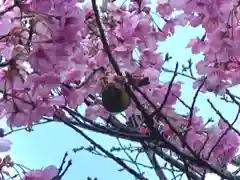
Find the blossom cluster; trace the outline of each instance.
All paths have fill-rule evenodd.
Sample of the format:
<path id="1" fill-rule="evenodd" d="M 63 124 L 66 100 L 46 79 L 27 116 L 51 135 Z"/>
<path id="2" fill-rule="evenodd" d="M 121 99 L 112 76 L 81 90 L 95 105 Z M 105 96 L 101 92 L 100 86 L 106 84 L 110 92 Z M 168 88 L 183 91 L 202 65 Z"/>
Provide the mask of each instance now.
<path id="1" fill-rule="evenodd" d="M 30 171 L 26 173 L 25 172 L 24 179 L 22 180 L 49 180 L 55 178 L 58 174 L 58 169 L 54 166 L 51 165 L 47 167 L 42 169 L 34 170 Z"/>
<path id="2" fill-rule="evenodd" d="M 0 102 L 0 116 L 6 118 L 9 126 L 14 127 L 29 126 L 40 121 L 43 116 L 53 117 L 58 111 L 64 113 L 61 107 L 67 106 L 73 109 L 82 104 L 89 94 L 95 95 L 101 93 L 103 76 L 108 82 L 117 75 L 109 61 L 108 57 L 104 50 L 93 9 L 91 3 L 83 0 L 66 0 L 62 1 L 56 0 L 19 0 L 13 1 L 9 0 L 3 5 L 4 9 L 1 14 L 0 45 L 0 51 L 2 56 L 0 74 L 0 87 L 2 94 Z M 123 75 L 127 72 L 138 78 L 149 77 L 150 84 L 140 88 L 157 107 L 164 101 L 170 83 L 160 83 L 159 78 L 165 61 L 163 54 L 157 51 L 159 41 L 167 41 L 169 34 L 174 34 L 176 26 L 184 26 L 189 24 L 194 27 L 202 25 L 205 29 L 205 33 L 202 38 L 197 38 L 190 41 L 187 48 L 191 48 L 194 54 L 204 52 L 204 58 L 195 65 L 200 76 L 195 82 L 194 87 L 198 88 L 206 76 L 208 77 L 202 90 L 222 95 L 228 87 L 237 86 L 240 82 L 238 69 L 240 65 L 238 33 L 240 29 L 238 25 L 239 9 L 239 2 L 235 0 L 181 0 L 157 1 L 156 11 L 165 22 L 163 28 L 156 27 L 152 18 L 149 0 L 136 1 L 132 0 L 129 4 L 117 5 L 116 1 L 108 2 L 107 13 L 101 13 L 101 19 L 111 52 Z M 191 118 L 191 123 L 186 134 L 186 141 L 195 152 L 200 154 L 210 163 L 221 166 L 228 164 L 236 154 L 240 144 L 239 137 L 234 131 L 230 130 L 217 142 L 221 135 L 225 133 L 229 126 L 222 118 L 217 125 L 205 127 L 203 118 L 196 116 L 196 110 L 191 117 L 178 115 L 174 110 L 174 106 L 181 95 L 181 82 L 172 83 L 171 92 L 162 111 L 173 123 L 175 128 L 182 129 L 188 126 Z M 86 110 L 86 116 L 94 121 L 98 116 L 107 117 L 108 113 L 100 103 L 88 106 Z M 174 133 L 168 125 L 164 123 L 164 134 L 172 141 L 182 147 L 180 139 L 173 139 Z M 128 118 L 138 112 L 136 105 L 132 102 L 131 106 L 125 112 Z M 136 92 L 137 96 L 143 105 L 148 106 L 148 102 L 141 95 Z M 39 173 L 34 171 L 25 175 L 26 180 Z M 182 14 L 171 16 L 174 12 L 182 9 Z M 189 151 L 183 147 L 181 151 Z M 134 57 L 137 52 L 138 58 Z"/>

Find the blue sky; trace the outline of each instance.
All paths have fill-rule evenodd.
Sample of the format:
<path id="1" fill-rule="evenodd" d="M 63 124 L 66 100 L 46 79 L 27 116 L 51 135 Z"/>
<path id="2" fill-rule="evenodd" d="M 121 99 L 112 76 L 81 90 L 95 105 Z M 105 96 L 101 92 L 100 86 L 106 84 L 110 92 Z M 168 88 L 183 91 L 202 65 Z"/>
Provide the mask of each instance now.
<path id="1" fill-rule="evenodd" d="M 52 164 L 60 166 L 63 155 L 67 150 L 69 153 L 69 157 L 74 161 L 72 166 L 62 180 L 85 180 L 88 176 L 92 177 L 96 177 L 100 180 L 133 180 L 132 176 L 124 172 L 118 172 L 119 166 L 117 165 L 111 160 L 96 156 L 84 151 L 74 154 L 71 149 L 83 146 L 87 146 L 90 144 L 71 129 L 63 125 L 53 123 L 51 124 L 47 124 L 34 127 L 34 131 L 30 133 L 24 131 L 18 132 L 8 137 L 13 141 L 13 146 L 11 152 L 14 161 L 25 165 L 31 168 L 40 168 Z M 160 44 L 159 49 L 162 52 L 169 52 L 174 59 L 164 67 L 167 67 L 174 70 L 176 60 L 181 64 L 186 64 L 188 59 L 191 57 L 194 62 L 203 58 L 201 55 L 195 55 L 193 56 L 190 50 L 185 48 L 190 39 L 198 36 L 202 36 L 203 32 L 202 28 L 194 28 L 180 27 L 176 29 L 176 34 L 167 41 Z M 225 117 L 231 119 L 235 114 L 236 108 L 231 105 L 227 105 L 221 101 L 221 103 L 214 95 L 202 95 L 202 93 L 197 101 L 197 105 L 200 109 L 199 115 L 201 115 L 206 119 L 212 117 L 218 120 L 215 114 L 207 105 L 206 99 L 210 98 L 225 115 Z M 101 145 L 108 149 L 110 149 L 113 145 L 117 146 L 118 144 L 116 139 L 87 131 L 85 132 Z M 182 91 L 182 97 L 186 102 L 191 104 L 194 90 L 192 88 L 192 82 L 185 78 L 180 77 L 176 79 L 185 82 Z M 160 81 L 166 81 L 171 78 L 171 74 L 163 73 L 160 77 Z M 153 171 L 147 171 L 147 177 L 151 180 L 157 179 Z M 186 112 L 186 109 L 178 103 L 177 108 L 178 112 Z M 140 162 L 144 164 L 149 163 L 145 157 L 140 157 Z M 208 176 L 213 180 L 218 179 L 218 178 L 214 176 L 212 177 Z M 160 20 L 157 21 L 161 24 Z M 130 143 L 125 141 L 126 144 Z"/>

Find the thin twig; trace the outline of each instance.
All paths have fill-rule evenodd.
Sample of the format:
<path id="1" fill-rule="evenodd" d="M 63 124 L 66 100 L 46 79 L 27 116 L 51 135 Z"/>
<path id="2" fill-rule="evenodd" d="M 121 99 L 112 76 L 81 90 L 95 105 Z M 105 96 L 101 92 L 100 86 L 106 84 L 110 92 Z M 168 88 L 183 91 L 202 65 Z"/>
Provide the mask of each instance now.
<path id="1" fill-rule="evenodd" d="M 59 117 L 59 119 L 60 119 L 67 125 L 73 129 L 81 135 L 87 140 L 94 146 L 96 147 L 113 160 L 120 165 L 131 174 L 135 177 L 139 179 L 140 180 L 146 180 L 148 179 L 144 177 L 131 168 L 119 158 L 115 156 L 110 152 L 105 149 L 100 145 L 93 140 L 83 132 L 83 131 L 64 120 Z"/>

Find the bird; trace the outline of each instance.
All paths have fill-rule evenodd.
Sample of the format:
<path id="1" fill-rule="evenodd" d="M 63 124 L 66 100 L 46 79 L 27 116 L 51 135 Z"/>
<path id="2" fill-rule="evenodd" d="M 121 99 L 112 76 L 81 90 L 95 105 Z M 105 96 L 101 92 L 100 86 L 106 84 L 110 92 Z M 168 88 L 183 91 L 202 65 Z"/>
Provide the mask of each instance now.
<path id="1" fill-rule="evenodd" d="M 115 77 L 113 82 L 107 83 L 103 83 L 104 85 L 104 87 L 101 94 L 102 96 L 102 104 L 103 106 L 108 112 L 116 114 L 124 111 L 131 105 L 131 98 L 130 94 L 126 91 L 126 82 L 125 82 L 123 77 Z M 133 82 L 135 87 L 139 87 L 151 84 L 150 83 L 148 78 L 144 78 L 142 79 L 132 79 L 132 83 Z"/>
<path id="2" fill-rule="evenodd" d="M 104 88 L 101 95 L 102 95 L 102 104 L 103 106 L 108 112 L 113 113 L 119 113 L 124 111 L 130 106 L 131 102 L 131 98 L 127 92 L 124 84 L 123 84 L 120 86 L 113 83 L 108 83 Z"/>

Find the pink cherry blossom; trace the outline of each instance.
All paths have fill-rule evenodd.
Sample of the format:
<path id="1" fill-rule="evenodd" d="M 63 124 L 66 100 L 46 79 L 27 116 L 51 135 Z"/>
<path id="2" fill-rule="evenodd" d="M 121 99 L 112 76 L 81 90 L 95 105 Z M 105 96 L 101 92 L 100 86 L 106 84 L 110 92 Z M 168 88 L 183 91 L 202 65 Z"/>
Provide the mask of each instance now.
<path id="1" fill-rule="evenodd" d="M 175 35 L 178 26 L 184 26 L 201 27 L 205 30 L 201 37 L 192 38 L 185 46 L 194 54 L 203 54 L 202 58 L 195 63 L 196 77 L 192 88 L 197 89 L 204 83 L 200 92 L 213 93 L 221 97 L 232 87 L 237 87 L 240 83 L 240 54 L 239 1 L 232 0 L 158 0 L 156 6 L 152 9 L 150 0 L 131 0 L 119 6 L 115 1 L 109 1 L 104 12 L 99 11 L 102 26 L 105 33 L 109 49 L 123 76 L 122 80 L 128 82 L 125 74 L 131 74 L 135 79 L 149 78 L 150 84 L 138 88 L 152 101 L 158 109 L 165 102 L 161 112 L 178 132 L 185 135 L 179 139 L 164 118 L 154 117 L 154 124 L 164 126 L 158 130 L 181 151 L 190 154 L 190 150 L 184 146 L 183 139 L 188 143 L 189 147 L 208 163 L 222 167 L 229 164 L 237 153 L 240 143 L 238 134 L 230 128 L 224 119 L 207 126 L 204 117 L 197 115 L 198 109 L 194 106 L 191 113 L 177 113 L 176 105 L 183 92 L 183 83 L 176 80 L 168 93 L 170 82 L 163 82 L 161 78 L 166 64 L 163 57 L 161 42 L 167 41 L 169 37 Z M 96 22 L 95 14 L 90 1 L 78 0 L 32 0 L 15 2 L 6 0 L 1 8 L 0 50 L 3 66 L 0 70 L 0 88 L 2 93 L 0 101 L 0 118 L 6 118 L 8 127 L 31 127 L 35 124 L 39 123 L 43 116 L 54 117 L 57 113 L 66 116 L 62 106 L 74 109 L 85 103 L 89 95 L 97 98 L 101 95 L 103 87 L 108 83 L 116 81 L 116 73 L 104 48 Z M 50 180 L 59 173 L 55 166 L 50 166 L 44 169 L 28 171 L 24 176 L 24 180 Z M 138 133 L 145 135 L 151 130 L 146 125 L 142 114 L 136 104 L 132 102 L 125 112 L 128 123 L 133 115 L 137 117 Z M 87 106 L 85 116 L 92 121 L 99 118 L 107 119 L 110 113 L 101 105 L 101 96 L 97 101 Z M 130 87 L 148 114 L 155 110 L 144 97 L 131 86 Z M 4 138 L 0 138 L 0 151 L 4 152 L 10 150 L 11 142 Z M 164 23 L 160 26 L 156 23 L 152 13 L 155 13 Z M 203 172 L 203 169 L 194 165 L 190 165 L 195 169 Z M 8 8 L 9 12 L 3 12 Z M 17 7 L 11 8 L 12 4 Z"/>
<path id="2" fill-rule="evenodd" d="M 140 61 L 141 65 L 145 68 L 149 67 L 156 68 L 158 70 L 160 70 L 163 64 L 163 60 L 161 55 L 157 53 L 150 51 L 146 49 L 145 51 L 144 49 L 142 56 L 141 54 Z"/>
<path id="3" fill-rule="evenodd" d="M 34 170 L 30 171 L 25 174 L 23 179 L 26 180 L 50 180 L 56 176 L 57 176 L 58 172 L 58 170 L 55 166 L 51 165 L 52 166 L 49 166 L 43 169 L 38 170 Z"/>
<path id="4" fill-rule="evenodd" d="M 84 97 L 85 93 L 81 90 L 75 89 L 77 90 L 73 89 L 69 89 L 64 87 L 62 87 L 62 93 L 68 105 L 72 108 L 76 108 L 78 105 L 83 103 L 84 101 Z"/>
<path id="5" fill-rule="evenodd" d="M 163 4 L 158 4 L 157 8 L 157 12 L 159 12 L 159 14 L 164 16 L 167 15 L 168 16 L 172 14 L 173 10 L 173 8 L 167 3 Z"/>
<path id="6" fill-rule="evenodd" d="M 95 105 L 87 107 L 86 111 L 85 112 L 86 119 L 87 118 L 91 120 L 95 120 L 99 117 L 102 117 L 106 119 L 108 118 L 109 114 L 104 108 L 102 105 Z"/>
<path id="7" fill-rule="evenodd" d="M 204 40 L 202 40 L 198 38 L 196 39 L 191 39 L 189 43 L 186 47 L 189 48 L 191 48 L 193 54 L 198 54 L 203 51 L 207 51 L 207 46 Z"/>
<path id="8" fill-rule="evenodd" d="M 0 152 L 5 152 L 10 150 L 11 148 L 12 143 L 9 139 L 3 138 L 1 136 L 0 141 Z"/>

